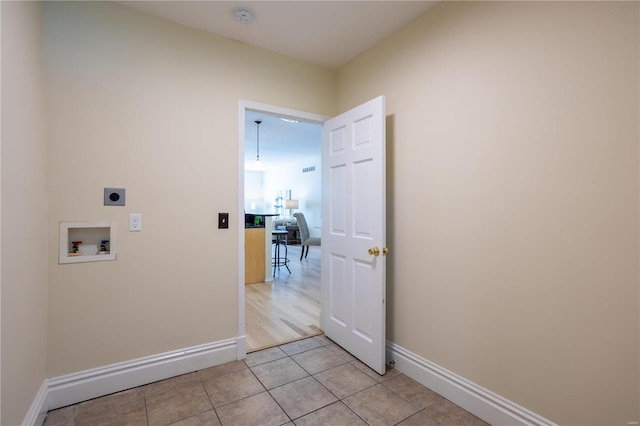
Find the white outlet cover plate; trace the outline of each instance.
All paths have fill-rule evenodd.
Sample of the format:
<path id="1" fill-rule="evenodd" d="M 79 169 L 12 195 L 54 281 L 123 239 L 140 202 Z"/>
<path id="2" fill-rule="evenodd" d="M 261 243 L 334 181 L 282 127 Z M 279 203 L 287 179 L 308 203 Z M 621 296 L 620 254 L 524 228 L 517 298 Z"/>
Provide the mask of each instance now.
<path id="1" fill-rule="evenodd" d="M 129 231 L 135 232 L 136 231 L 141 231 L 142 229 L 142 215 L 138 213 L 132 213 L 130 214 L 129 215 Z"/>

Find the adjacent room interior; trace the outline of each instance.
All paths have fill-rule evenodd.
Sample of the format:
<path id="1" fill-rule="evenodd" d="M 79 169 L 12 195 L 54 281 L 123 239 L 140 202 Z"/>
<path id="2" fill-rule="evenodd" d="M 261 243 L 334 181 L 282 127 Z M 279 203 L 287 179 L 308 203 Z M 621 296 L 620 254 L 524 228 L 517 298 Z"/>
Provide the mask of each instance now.
<path id="1" fill-rule="evenodd" d="M 261 111 L 247 110 L 245 114 L 244 208 L 245 216 L 245 326 L 248 353 L 253 351 L 319 334 L 320 292 L 320 247 L 313 247 L 302 259 L 301 233 L 294 213 L 304 214 L 310 235 L 315 238 L 321 238 L 321 125 Z M 261 219 L 266 214 L 268 218 L 269 229 L 264 229 L 265 224 Z"/>

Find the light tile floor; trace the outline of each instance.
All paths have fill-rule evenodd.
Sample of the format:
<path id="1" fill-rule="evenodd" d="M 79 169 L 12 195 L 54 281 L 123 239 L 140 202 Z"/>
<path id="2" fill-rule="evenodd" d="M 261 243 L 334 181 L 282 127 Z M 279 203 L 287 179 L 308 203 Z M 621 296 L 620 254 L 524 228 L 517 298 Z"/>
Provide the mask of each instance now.
<path id="1" fill-rule="evenodd" d="M 44 422 L 44 426 L 65 425 L 138 425 L 145 426 L 168 425 L 192 426 L 207 425 L 396 425 L 408 426 L 486 425 L 486 423 L 401 373 L 392 369 L 381 377 L 323 335 L 248 354 L 245 360 L 232 362 L 51 411 Z"/>

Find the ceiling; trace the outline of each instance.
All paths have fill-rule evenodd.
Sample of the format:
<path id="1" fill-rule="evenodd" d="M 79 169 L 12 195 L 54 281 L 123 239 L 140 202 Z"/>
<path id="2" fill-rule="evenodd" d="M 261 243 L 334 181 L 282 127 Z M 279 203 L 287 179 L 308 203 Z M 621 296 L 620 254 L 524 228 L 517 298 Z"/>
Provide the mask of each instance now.
<path id="1" fill-rule="evenodd" d="M 315 1 L 311 0 L 291 1 L 152 1 L 117 1 L 122 4 L 147 14 L 159 17 L 332 69 L 338 68 L 424 13 L 440 1 L 403 0 L 385 1 L 372 0 L 344 1 Z M 255 164 L 256 152 L 256 119 L 262 120 L 260 127 L 260 157 L 263 168 L 320 155 L 321 126 L 317 124 L 284 122 L 279 117 L 247 110 L 245 126 L 245 163 L 248 170 Z M 253 16 L 251 22 L 243 24 L 236 20 L 235 14 L 238 9 L 249 10 Z"/>
<path id="2" fill-rule="evenodd" d="M 417 0 L 373 1 L 362 0 L 356 1 L 268 1 L 118 1 L 120 3 L 145 13 L 156 16 L 306 61 L 332 69 L 338 68 L 424 13 L 438 2 Z M 235 12 L 240 8 L 251 11 L 254 19 L 243 25 L 235 19 Z"/>
<path id="3" fill-rule="evenodd" d="M 260 120 L 260 169 L 267 169 L 280 166 L 286 163 L 309 161 L 304 167 L 311 166 L 321 166 L 313 161 L 320 156 L 322 124 L 286 121 L 279 116 L 248 110 L 245 113 L 245 170 L 256 170 L 257 144 L 257 127 L 256 120 Z"/>

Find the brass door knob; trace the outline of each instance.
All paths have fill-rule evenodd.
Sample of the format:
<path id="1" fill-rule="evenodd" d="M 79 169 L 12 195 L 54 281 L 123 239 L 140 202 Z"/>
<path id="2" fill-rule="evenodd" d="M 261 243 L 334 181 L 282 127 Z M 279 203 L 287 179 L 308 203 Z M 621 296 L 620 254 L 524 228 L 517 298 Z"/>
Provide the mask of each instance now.
<path id="1" fill-rule="evenodd" d="M 368 249 L 369 256 L 370 255 L 379 256 L 380 252 L 380 250 L 376 245 L 376 247 Z"/>
<path id="2" fill-rule="evenodd" d="M 387 254 L 388 254 L 389 250 L 387 247 L 386 247 L 385 246 L 382 250 L 383 257 L 384 256 Z"/>

